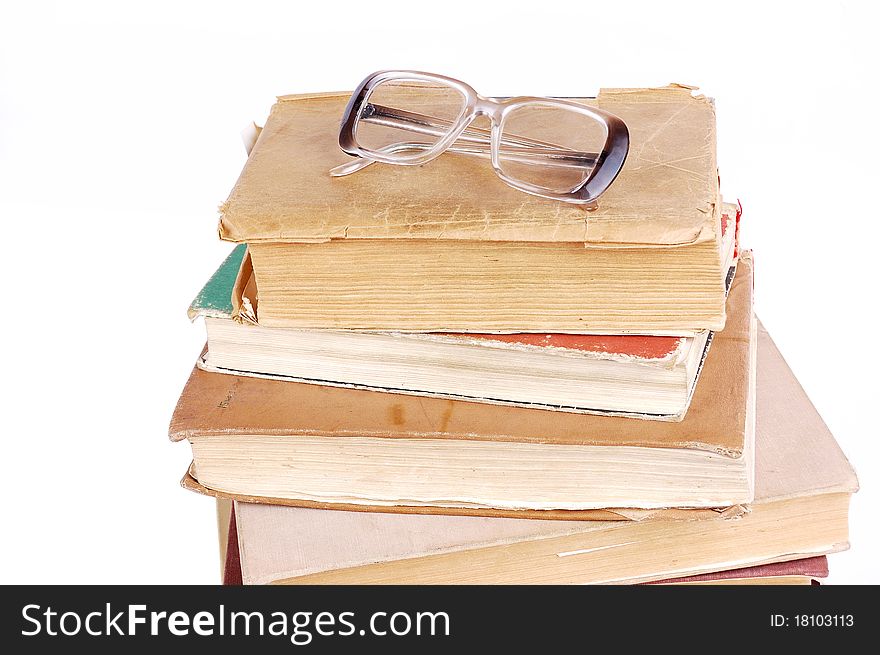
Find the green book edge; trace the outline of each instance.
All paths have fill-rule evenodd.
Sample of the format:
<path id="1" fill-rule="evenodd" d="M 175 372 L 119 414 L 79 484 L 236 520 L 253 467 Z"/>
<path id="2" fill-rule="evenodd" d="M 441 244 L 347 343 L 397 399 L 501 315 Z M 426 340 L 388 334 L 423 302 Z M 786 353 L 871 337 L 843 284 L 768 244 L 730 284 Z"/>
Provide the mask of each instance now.
<path id="1" fill-rule="evenodd" d="M 192 320 L 199 316 L 204 316 L 220 318 L 231 318 L 233 310 L 232 301 L 232 290 L 247 248 L 246 244 L 239 244 L 231 252 L 193 300 L 188 311 L 188 315 Z"/>

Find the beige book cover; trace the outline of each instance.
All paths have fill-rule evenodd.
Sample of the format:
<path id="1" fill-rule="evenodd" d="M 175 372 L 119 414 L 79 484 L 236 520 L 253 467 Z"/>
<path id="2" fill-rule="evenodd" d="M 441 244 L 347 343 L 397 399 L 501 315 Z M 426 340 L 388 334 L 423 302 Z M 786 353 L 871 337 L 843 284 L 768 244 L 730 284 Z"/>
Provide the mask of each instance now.
<path id="1" fill-rule="evenodd" d="M 352 159 L 338 147 L 339 123 L 350 94 L 330 93 L 285 96 L 278 98 L 238 180 L 221 210 L 220 237 L 235 242 L 312 242 L 371 239 L 562 242 L 614 246 L 672 246 L 716 239 L 719 193 L 716 156 L 715 110 L 711 101 L 688 86 L 672 85 L 653 89 L 602 89 L 597 97 L 578 100 L 616 114 L 628 124 L 631 142 L 628 158 L 618 178 L 600 200 L 598 211 L 588 213 L 581 207 L 531 196 L 504 185 L 484 159 L 448 154 L 420 167 L 377 165 L 343 178 L 331 178 L 329 170 Z"/>
<path id="2" fill-rule="evenodd" d="M 492 547 L 513 545 L 514 549 L 487 558 L 509 581 L 530 581 L 530 564 L 549 561 L 571 580 L 607 582 L 625 578 L 639 581 L 796 558 L 845 548 L 847 497 L 859 487 L 853 469 L 762 325 L 758 337 L 758 373 L 755 503 L 746 516 L 689 521 L 652 520 L 636 523 L 553 521 L 454 516 L 405 515 L 317 510 L 236 502 L 236 512 L 244 583 L 265 583 L 308 575 L 311 582 L 335 581 L 318 573 L 363 567 L 364 580 L 389 581 L 380 563 L 410 559 L 405 575 L 441 576 L 435 566 L 467 566 L 467 551 L 482 554 Z M 589 532 L 592 546 L 583 550 L 536 554 L 528 542 L 562 545 Z M 800 532 L 799 546 L 812 552 L 786 552 L 786 539 Z M 753 537 L 747 544 L 737 542 L 737 533 L 745 527 Z M 633 564 L 625 575 L 619 566 Z M 481 572 L 472 570 L 467 575 L 480 577 Z"/>

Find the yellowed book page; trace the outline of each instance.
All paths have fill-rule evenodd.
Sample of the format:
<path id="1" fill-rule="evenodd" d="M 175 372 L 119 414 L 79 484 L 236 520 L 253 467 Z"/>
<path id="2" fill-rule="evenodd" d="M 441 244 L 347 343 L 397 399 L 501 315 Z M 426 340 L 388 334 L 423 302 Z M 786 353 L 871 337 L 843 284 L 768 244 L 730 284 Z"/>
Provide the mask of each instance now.
<path id="1" fill-rule="evenodd" d="M 321 244 L 258 243 L 249 245 L 260 299 L 259 324 L 269 327 L 414 331 L 488 332 L 651 333 L 658 331 L 679 334 L 701 329 L 720 330 L 724 325 L 724 274 L 717 244 L 713 241 L 680 248 L 597 248 L 585 249 L 581 243 L 485 242 L 419 239 L 405 244 L 400 240 L 343 239 Z"/>

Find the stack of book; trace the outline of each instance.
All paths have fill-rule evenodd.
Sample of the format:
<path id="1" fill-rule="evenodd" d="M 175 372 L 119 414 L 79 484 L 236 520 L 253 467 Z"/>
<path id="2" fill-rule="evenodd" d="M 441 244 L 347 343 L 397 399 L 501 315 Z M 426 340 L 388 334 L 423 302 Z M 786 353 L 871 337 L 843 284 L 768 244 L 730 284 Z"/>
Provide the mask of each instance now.
<path id="1" fill-rule="evenodd" d="M 721 200 L 716 161 L 715 111 L 712 101 L 684 86 L 655 89 L 612 89 L 586 100 L 625 119 L 631 135 L 630 157 L 595 211 L 527 195 L 503 185 L 485 162 L 450 152 L 421 167 L 377 165 L 345 178 L 331 178 L 327 171 L 349 159 L 337 146 L 337 127 L 348 97 L 340 93 L 280 97 L 262 130 L 254 130 L 246 166 L 221 211 L 220 237 L 238 243 L 189 308 L 191 317 L 203 316 L 209 338 L 175 409 L 169 435 L 191 443 L 194 462 L 182 481 L 185 487 L 217 498 L 226 581 L 232 583 L 809 583 L 827 574 L 826 555 L 848 547 L 848 505 L 857 483 L 853 470 L 753 312 L 753 258 L 738 243 L 740 209 Z"/>

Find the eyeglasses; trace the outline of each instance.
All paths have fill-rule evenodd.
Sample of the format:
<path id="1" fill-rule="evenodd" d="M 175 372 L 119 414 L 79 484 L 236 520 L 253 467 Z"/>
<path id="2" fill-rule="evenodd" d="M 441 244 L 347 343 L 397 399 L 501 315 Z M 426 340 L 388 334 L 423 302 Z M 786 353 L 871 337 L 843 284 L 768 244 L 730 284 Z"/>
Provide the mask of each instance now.
<path id="1" fill-rule="evenodd" d="M 613 114 L 569 100 L 552 98 L 520 97 L 502 99 L 481 97 L 470 85 L 448 77 L 413 71 L 379 71 L 368 76 L 353 93 L 344 113 L 339 134 L 341 150 L 359 159 L 332 169 L 329 173 L 336 177 L 348 175 L 377 162 L 404 165 L 421 165 L 447 151 L 490 158 L 497 175 L 510 186 L 533 195 L 596 208 L 596 200 L 612 183 L 623 166 L 629 147 L 629 134 L 624 122 Z M 484 129 L 470 125 L 480 116 L 488 117 L 492 128 Z"/>

